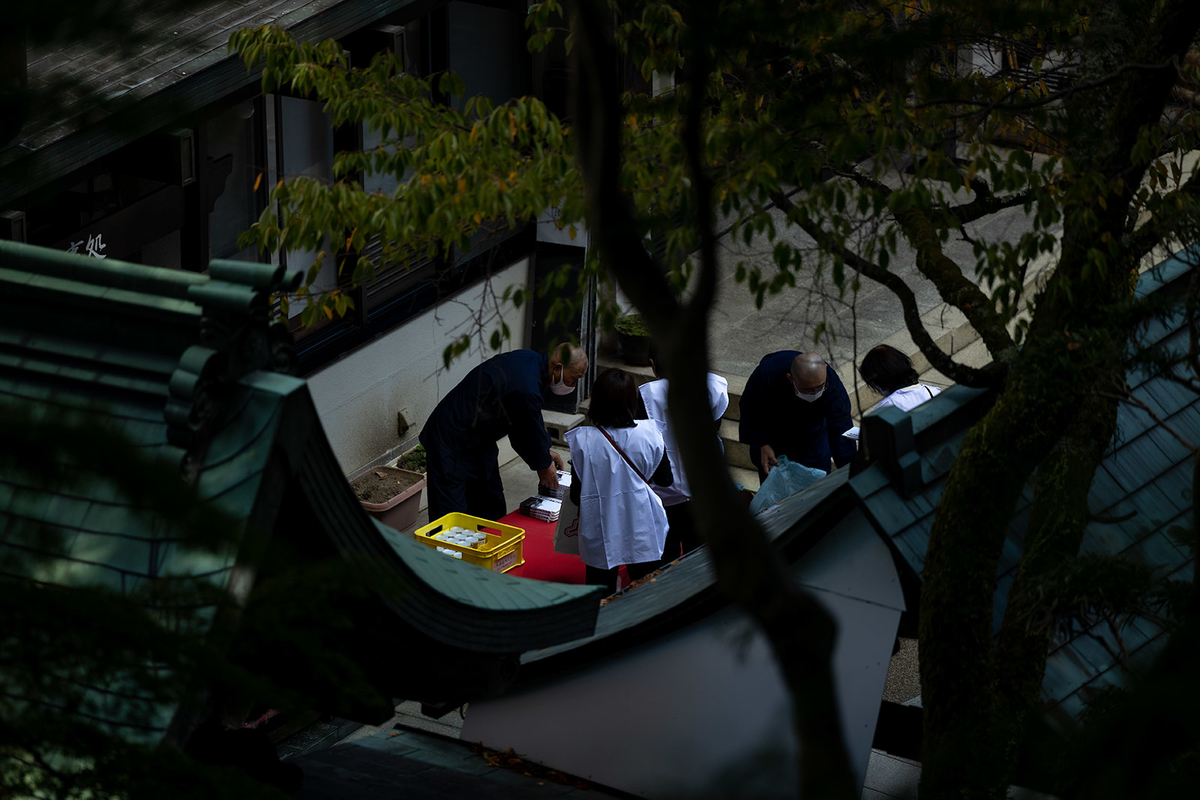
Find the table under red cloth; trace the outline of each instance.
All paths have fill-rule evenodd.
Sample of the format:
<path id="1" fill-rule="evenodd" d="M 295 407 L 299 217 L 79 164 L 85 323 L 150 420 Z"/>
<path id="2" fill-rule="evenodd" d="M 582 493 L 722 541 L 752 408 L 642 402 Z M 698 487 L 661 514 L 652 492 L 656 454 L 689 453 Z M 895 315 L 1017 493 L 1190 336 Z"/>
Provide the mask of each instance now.
<path id="1" fill-rule="evenodd" d="M 554 535 L 557 523 L 543 522 L 515 511 L 501 518 L 499 522 L 524 529 L 523 552 L 525 565 L 510 570 L 505 574 L 538 580 L 575 584 L 585 584 L 585 568 L 579 556 L 559 554 L 554 551 Z"/>

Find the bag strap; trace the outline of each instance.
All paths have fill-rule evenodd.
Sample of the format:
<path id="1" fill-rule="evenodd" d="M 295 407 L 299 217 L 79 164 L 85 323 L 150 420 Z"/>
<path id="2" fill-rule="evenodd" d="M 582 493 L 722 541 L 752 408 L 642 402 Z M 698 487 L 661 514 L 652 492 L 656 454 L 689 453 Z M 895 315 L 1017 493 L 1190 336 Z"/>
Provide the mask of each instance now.
<path id="1" fill-rule="evenodd" d="M 634 472 L 650 487 L 650 483 L 639 469 L 633 463 L 624 452 L 616 443 L 609 433 L 599 426 L 597 428 L 617 451 Z"/>
<path id="2" fill-rule="evenodd" d="M 933 396 L 932 392 L 929 386 L 923 384 L 923 388 L 925 388 L 928 393 L 930 400 Z"/>

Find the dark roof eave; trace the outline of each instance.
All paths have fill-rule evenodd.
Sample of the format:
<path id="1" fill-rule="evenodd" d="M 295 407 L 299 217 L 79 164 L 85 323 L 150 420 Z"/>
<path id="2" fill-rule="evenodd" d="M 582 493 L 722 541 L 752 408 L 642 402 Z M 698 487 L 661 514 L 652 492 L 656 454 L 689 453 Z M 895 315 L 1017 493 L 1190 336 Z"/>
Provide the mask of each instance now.
<path id="1" fill-rule="evenodd" d="M 178 77 L 115 115 L 92 125 L 84 124 L 35 149 L 23 143 L 15 143 L 0 153 L 0 208 L 52 181 L 57 180 L 141 137 L 176 123 L 181 118 L 259 81 L 261 69 L 247 70 L 240 60 L 217 49 L 200 55 L 179 69 L 187 74 L 169 73 Z M 282 17 L 275 22 L 301 40 L 314 41 L 341 37 L 383 16 L 420 0 L 344 0 L 313 13 L 307 8 Z"/>

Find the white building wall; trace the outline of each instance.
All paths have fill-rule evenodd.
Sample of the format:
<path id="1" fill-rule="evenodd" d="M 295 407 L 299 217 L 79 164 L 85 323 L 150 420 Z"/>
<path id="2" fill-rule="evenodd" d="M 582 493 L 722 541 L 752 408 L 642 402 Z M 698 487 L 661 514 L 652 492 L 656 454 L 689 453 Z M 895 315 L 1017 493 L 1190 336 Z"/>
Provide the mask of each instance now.
<path id="1" fill-rule="evenodd" d="M 507 287 L 529 289 L 532 278 L 530 260 L 524 258 L 401 325 L 394 330 L 332 362 L 309 377 L 308 384 L 327 437 L 344 472 L 349 475 L 398 451 L 404 445 L 415 444 L 415 438 L 439 400 L 463 378 L 470 369 L 496 354 L 486 342 L 503 321 L 508 325 L 512 338 L 501 345 L 502 352 L 529 346 L 528 303 L 517 310 L 510 302 L 499 303 Z M 452 362 L 448 371 L 443 364 L 443 349 L 464 334 L 472 338 L 471 348 Z M 397 430 L 397 412 L 403 412 L 411 427 L 402 441 Z M 505 461 L 507 442 L 502 443 L 501 461 Z"/>

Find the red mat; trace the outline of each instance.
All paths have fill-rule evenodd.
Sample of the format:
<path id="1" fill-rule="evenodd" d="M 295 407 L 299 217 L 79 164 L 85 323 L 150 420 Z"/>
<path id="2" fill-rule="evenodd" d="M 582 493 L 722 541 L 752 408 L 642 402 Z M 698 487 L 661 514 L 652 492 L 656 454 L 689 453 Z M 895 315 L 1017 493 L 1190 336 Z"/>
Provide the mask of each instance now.
<path id="1" fill-rule="evenodd" d="M 556 523 L 546 523 L 522 514 L 518 511 L 504 516 L 499 522 L 524 529 L 523 554 L 525 561 L 523 566 L 509 570 L 506 574 L 530 579 L 575 584 L 585 584 L 585 568 L 578 555 L 567 555 L 556 553 L 553 545 Z"/>

